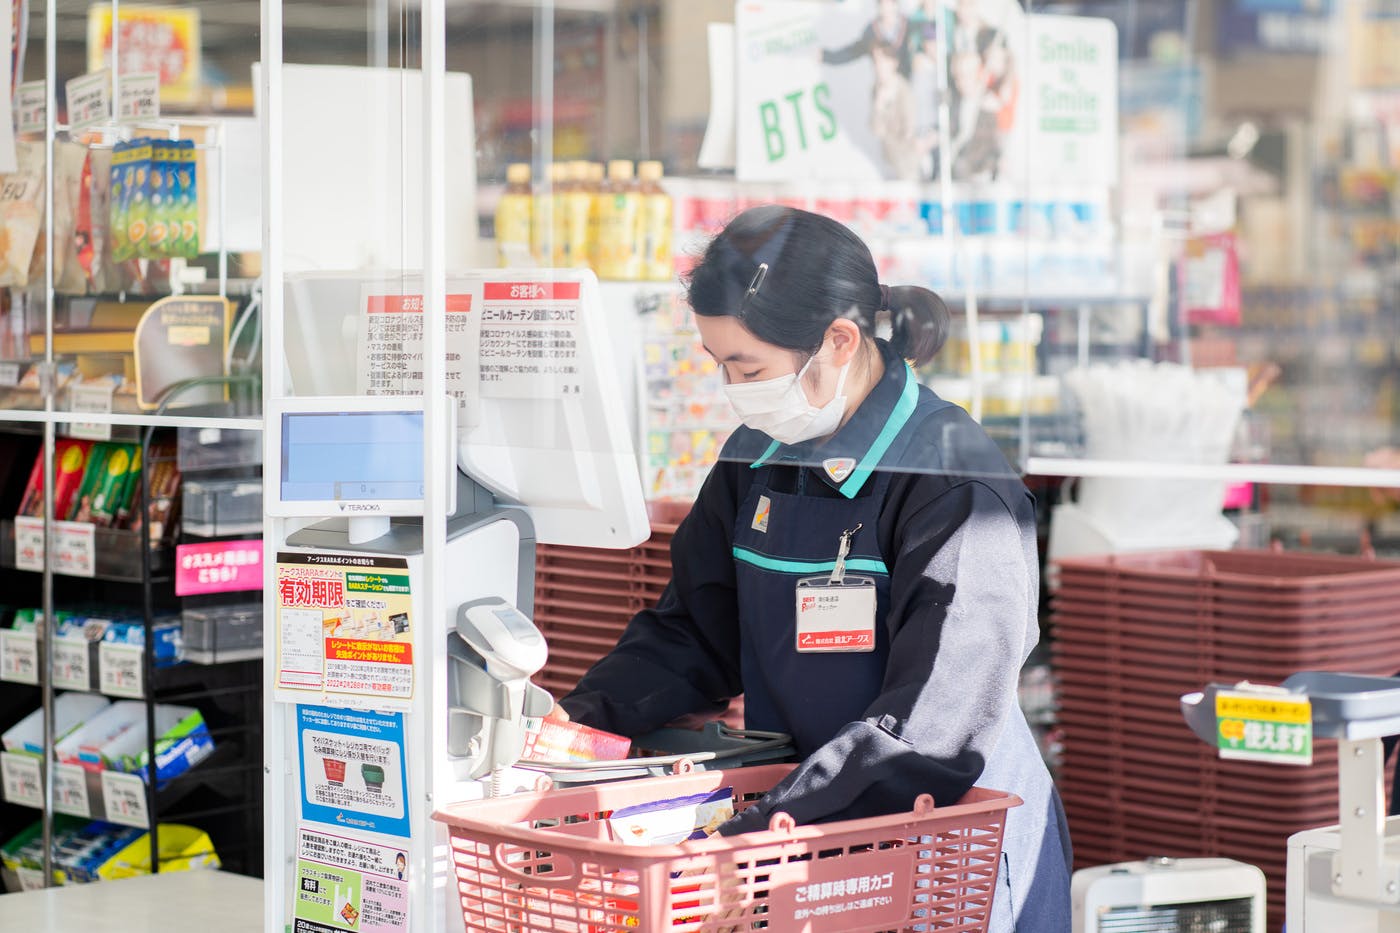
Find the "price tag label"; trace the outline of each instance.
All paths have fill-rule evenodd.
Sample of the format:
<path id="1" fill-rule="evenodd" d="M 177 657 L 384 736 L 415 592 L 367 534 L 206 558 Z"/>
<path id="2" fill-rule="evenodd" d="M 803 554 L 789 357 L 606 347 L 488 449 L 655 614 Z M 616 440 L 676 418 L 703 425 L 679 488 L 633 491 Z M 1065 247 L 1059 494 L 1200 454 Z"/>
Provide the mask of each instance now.
<path id="1" fill-rule="evenodd" d="M 42 890 L 45 886 L 43 874 L 40 870 L 24 867 L 18 867 L 17 872 L 22 892 Z"/>
<path id="2" fill-rule="evenodd" d="M 42 809 L 44 802 L 41 768 L 41 759 L 35 756 L 5 752 L 0 752 L 0 773 L 3 777 L 4 798 L 10 803 Z"/>
<path id="3" fill-rule="evenodd" d="M 122 75 L 120 84 L 119 119 L 124 122 L 137 121 L 158 118 L 160 113 L 160 75 L 155 73 Z"/>
<path id="4" fill-rule="evenodd" d="M 16 564 L 17 569 L 42 572 L 44 568 L 45 554 L 45 544 L 44 523 L 42 519 L 25 516 L 17 516 L 14 523 Z"/>
<path id="5" fill-rule="evenodd" d="M 149 826 L 145 784 L 138 775 L 112 771 L 102 771 L 101 783 L 107 821 L 124 825 L 145 828 Z"/>
<path id="6" fill-rule="evenodd" d="M 54 777 L 54 808 L 57 812 L 84 818 L 92 818 L 88 788 L 86 770 L 79 766 L 68 764 L 55 764 L 53 769 Z"/>
<path id="7" fill-rule="evenodd" d="M 1219 753 L 1221 758 L 1299 765 L 1307 765 L 1312 763 L 1312 719 L 1310 702 L 1307 697 L 1282 691 L 1276 692 L 1266 690 L 1220 692 L 1216 693 L 1216 709 Z"/>
<path id="8" fill-rule="evenodd" d="M 20 83 L 15 90 L 15 103 L 17 123 L 17 131 L 21 133 L 42 133 L 46 131 L 47 105 L 45 83 L 40 81 Z"/>
<path id="9" fill-rule="evenodd" d="M 106 69 L 66 81 L 66 88 L 70 130 L 79 130 L 108 122 L 110 114 L 110 75 Z"/>
<path id="10" fill-rule="evenodd" d="M 110 696 L 143 699 L 142 660 L 143 650 L 141 646 L 110 643 L 103 642 L 99 647 L 99 680 L 100 692 Z"/>
<path id="11" fill-rule="evenodd" d="M 92 690 L 90 643 L 84 638 L 68 638 L 58 637 L 54 639 L 53 656 L 53 679 L 55 688 L 75 690 L 86 692 Z"/>
<path id="12" fill-rule="evenodd" d="M 81 413 L 110 414 L 112 410 L 112 402 L 115 386 L 110 382 L 105 380 L 97 383 L 75 385 L 70 392 L 70 412 Z M 71 437 L 95 440 L 110 440 L 112 433 L 112 425 L 105 423 L 73 421 L 68 428 Z"/>
<path id="13" fill-rule="evenodd" d="M 91 577 L 95 576 L 95 525 L 84 522 L 54 522 L 53 572 L 70 576 Z"/>
<path id="14" fill-rule="evenodd" d="M 39 658 L 37 634 L 33 631 L 0 630 L 0 680 L 33 685 L 38 685 Z"/>
<path id="15" fill-rule="evenodd" d="M 0 362 L 0 387 L 12 388 L 18 386 L 23 373 L 23 369 L 20 363 L 14 362 Z"/>

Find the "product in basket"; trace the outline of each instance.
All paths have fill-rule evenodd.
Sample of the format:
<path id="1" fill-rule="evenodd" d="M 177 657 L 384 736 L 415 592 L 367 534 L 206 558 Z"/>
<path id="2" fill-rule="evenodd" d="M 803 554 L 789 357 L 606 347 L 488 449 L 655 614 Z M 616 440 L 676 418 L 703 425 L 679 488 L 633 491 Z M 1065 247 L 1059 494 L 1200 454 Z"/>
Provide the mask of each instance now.
<path id="1" fill-rule="evenodd" d="M 615 810 L 608 821 L 614 840 L 627 845 L 643 846 L 672 845 L 686 840 L 707 838 L 735 814 L 734 791 L 731 786 L 710 793 L 665 799 Z"/>
<path id="2" fill-rule="evenodd" d="M 631 741 L 624 737 L 571 722 L 550 719 L 526 718 L 525 723 L 527 732 L 522 760 L 537 762 L 566 762 L 612 761 L 626 758 L 631 746 Z"/>

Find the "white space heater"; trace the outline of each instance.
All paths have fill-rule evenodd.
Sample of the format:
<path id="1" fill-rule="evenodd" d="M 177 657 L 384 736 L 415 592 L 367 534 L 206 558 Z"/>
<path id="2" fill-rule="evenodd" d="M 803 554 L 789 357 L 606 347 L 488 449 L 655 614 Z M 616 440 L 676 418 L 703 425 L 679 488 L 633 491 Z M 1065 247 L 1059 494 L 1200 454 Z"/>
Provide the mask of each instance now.
<path id="1" fill-rule="evenodd" d="M 1265 933 L 1266 881 L 1259 868 L 1230 859 L 1214 858 L 1167 859 L 1160 858 L 1087 868 L 1075 873 L 1072 880 L 1073 933 L 1193 933 L 1200 930 L 1215 933 Z"/>

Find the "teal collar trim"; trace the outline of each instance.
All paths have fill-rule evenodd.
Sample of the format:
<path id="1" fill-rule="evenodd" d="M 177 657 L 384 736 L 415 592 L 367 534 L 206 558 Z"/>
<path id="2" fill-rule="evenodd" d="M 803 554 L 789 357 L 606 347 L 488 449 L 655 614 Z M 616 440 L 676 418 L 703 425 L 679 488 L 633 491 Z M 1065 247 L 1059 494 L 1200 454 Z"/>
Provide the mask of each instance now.
<path id="1" fill-rule="evenodd" d="M 835 567 L 835 561 L 802 561 L 788 560 L 770 557 L 742 547 L 734 546 L 732 552 L 735 559 L 759 568 L 782 573 L 801 574 L 819 574 L 832 572 Z M 846 562 L 846 571 L 872 573 L 888 575 L 888 568 L 882 560 L 866 558 L 848 558 Z"/>
<path id="2" fill-rule="evenodd" d="M 905 364 L 905 383 L 900 397 L 886 423 L 851 475 L 838 488 L 847 499 L 857 496 L 871 474 L 878 466 L 882 458 L 912 416 L 917 406 L 919 385 L 911 369 Z"/>
<path id="3" fill-rule="evenodd" d="M 756 469 L 764 465 L 781 446 L 780 442 L 774 440 L 759 458 L 750 465 L 750 469 Z"/>

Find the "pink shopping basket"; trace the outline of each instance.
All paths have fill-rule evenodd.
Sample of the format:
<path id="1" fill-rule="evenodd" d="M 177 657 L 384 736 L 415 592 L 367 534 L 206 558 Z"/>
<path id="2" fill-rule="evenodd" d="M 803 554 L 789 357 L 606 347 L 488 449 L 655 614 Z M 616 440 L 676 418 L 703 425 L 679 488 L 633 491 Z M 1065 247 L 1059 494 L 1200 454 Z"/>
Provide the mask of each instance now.
<path id="1" fill-rule="evenodd" d="M 879 931 L 985 932 L 996 887 L 1007 810 L 1023 802 L 1014 795 L 975 787 L 956 805 L 937 808 L 926 794 L 911 813 L 799 827 L 785 814 L 775 814 L 768 830 L 730 837 L 715 837 L 669 846 L 627 847 L 611 840 L 605 818 L 619 807 L 733 787 L 740 808 L 755 802 L 795 766 L 771 765 L 652 778 L 456 804 L 433 816 L 448 827 L 466 930 L 508 933 L 737 933 L 763 929 L 775 933 L 872 933 Z"/>

